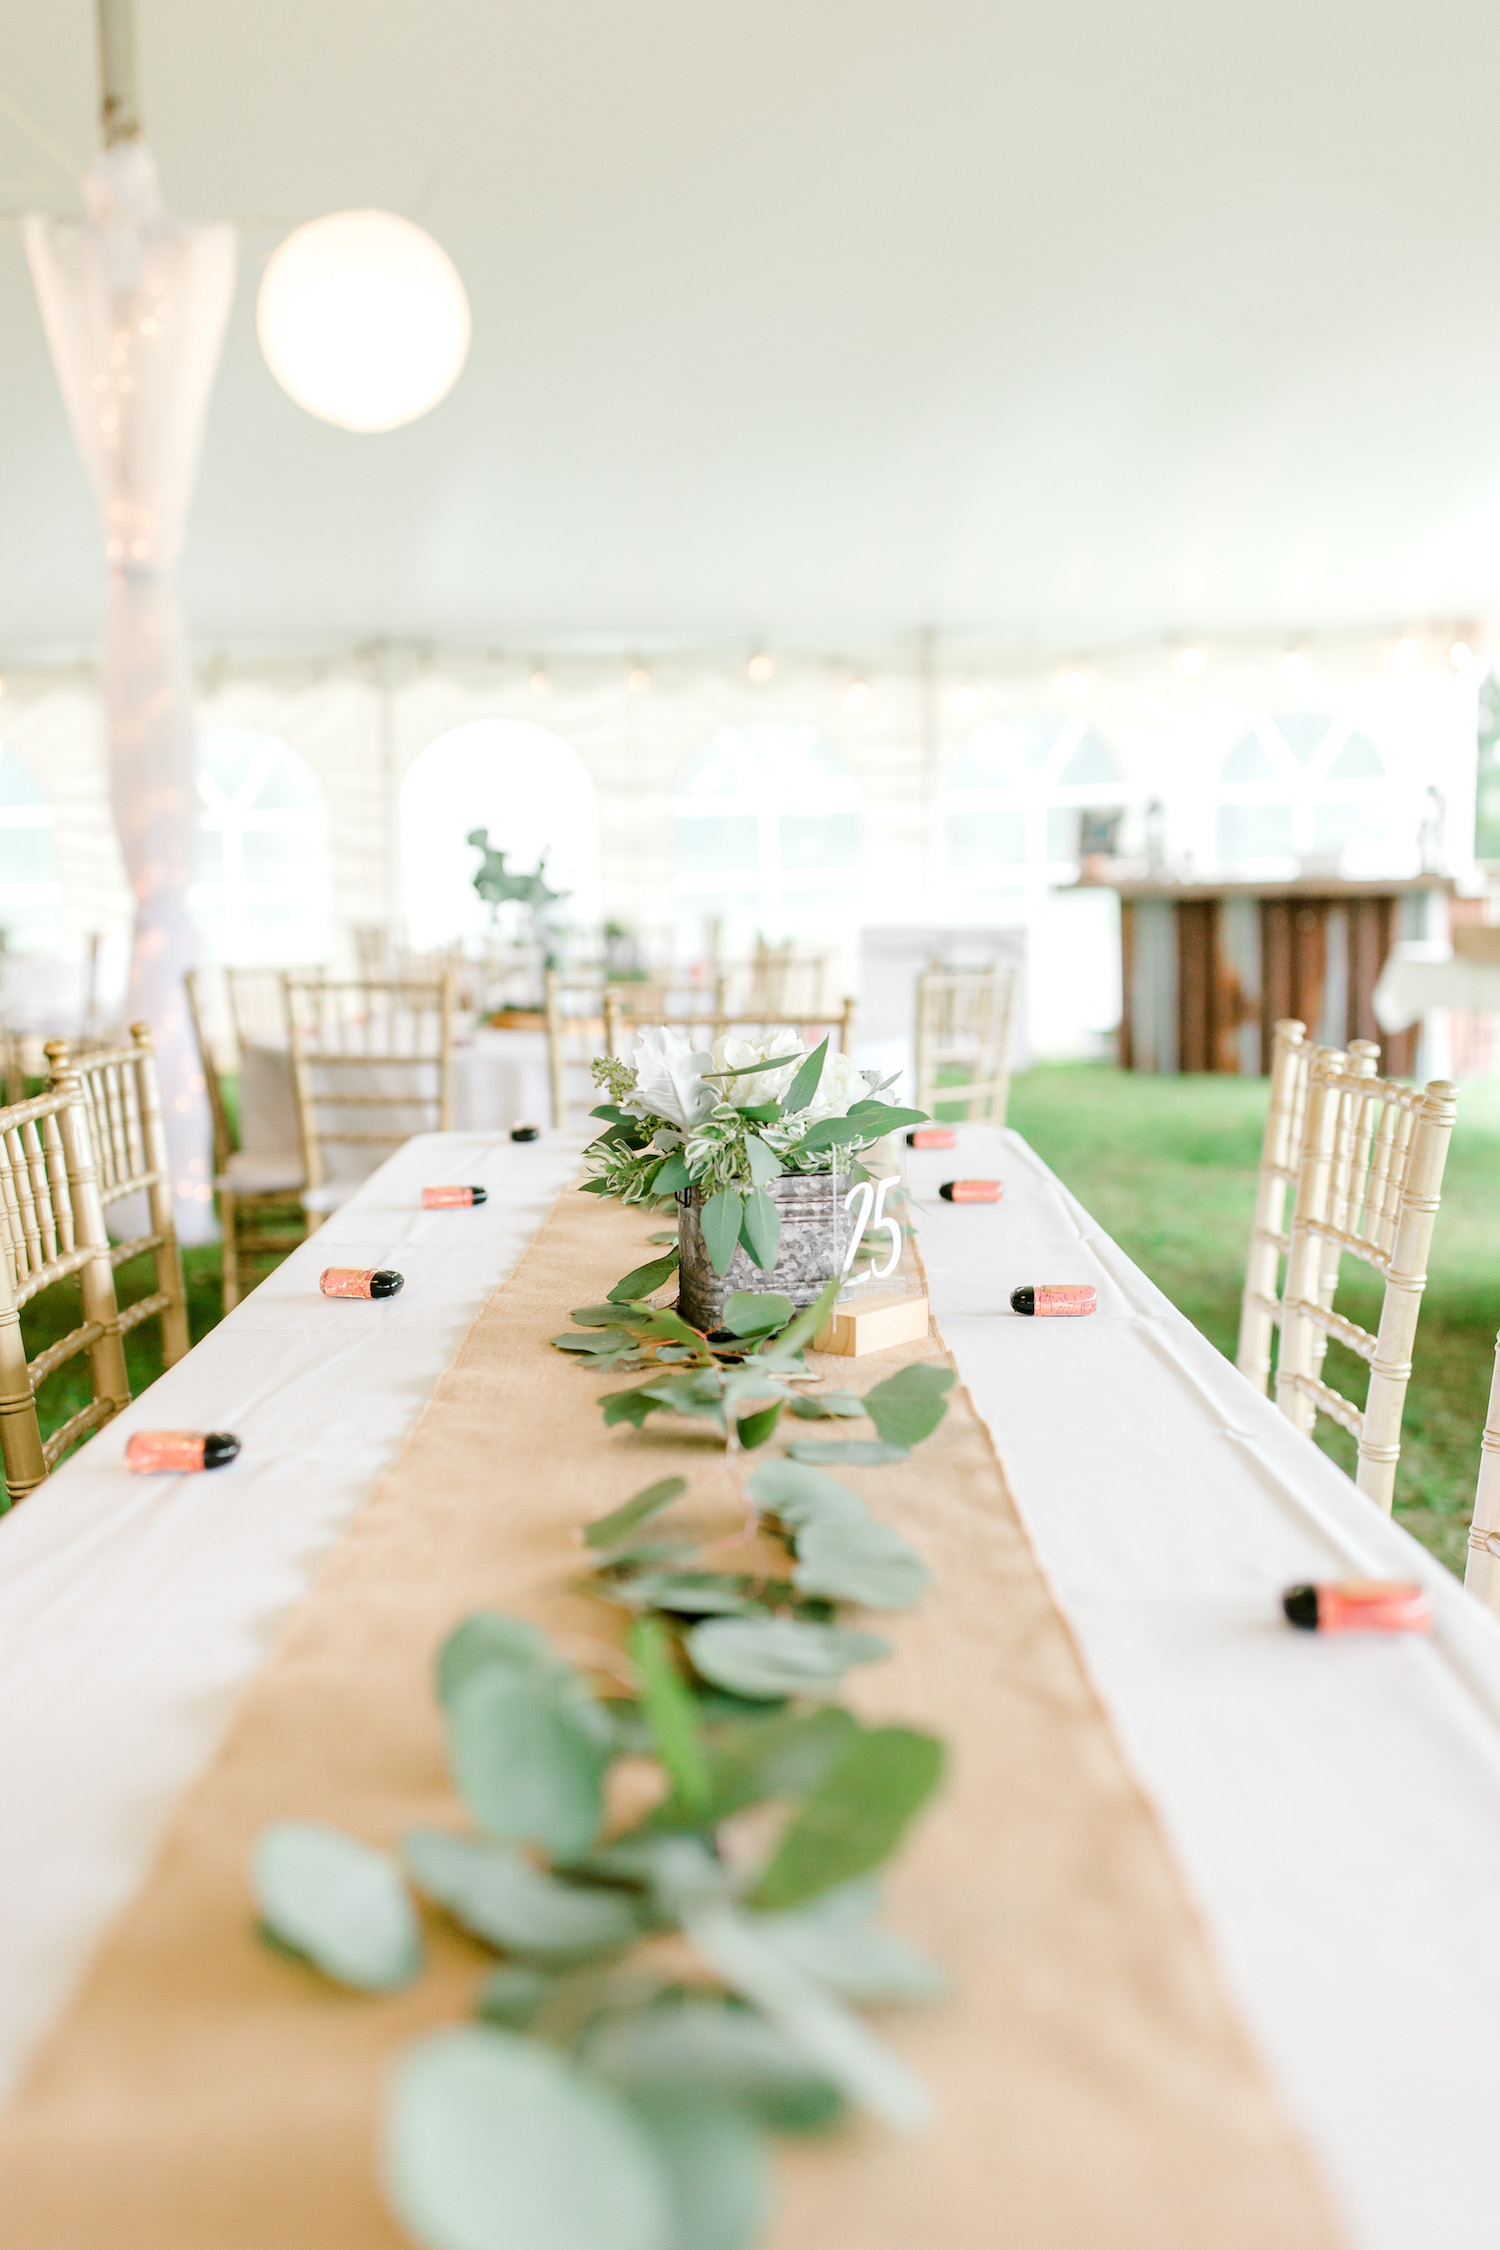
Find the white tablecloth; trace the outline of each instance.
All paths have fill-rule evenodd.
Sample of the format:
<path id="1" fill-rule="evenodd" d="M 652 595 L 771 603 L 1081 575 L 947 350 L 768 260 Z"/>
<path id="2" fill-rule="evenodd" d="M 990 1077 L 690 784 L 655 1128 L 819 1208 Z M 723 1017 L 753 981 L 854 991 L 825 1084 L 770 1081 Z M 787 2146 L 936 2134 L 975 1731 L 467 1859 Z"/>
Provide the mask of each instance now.
<path id="1" fill-rule="evenodd" d="M 454 1133 L 411 1141 L 179 1363 L 0 1524 L 0 2085 L 3 2092 L 84 1967 L 90 1948 L 140 1883 L 175 1801 L 217 1749 L 240 1696 L 327 1552 L 395 1456 L 486 1299 L 511 1270 L 575 1169 L 582 1136 L 546 1135 L 537 1143 Z M 131 1430 L 160 1427 L 234 1431 L 244 1451 L 230 1467 L 192 1477 L 130 1477 L 122 1460 Z M 327 1264 L 396 1267 L 406 1287 L 385 1303 L 323 1299 L 316 1278 Z M 486 1184 L 490 1200 L 474 1210 L 423 1212 L 420 1187 L 445 1182 Z"/>
<path id="2" fill-rule="evenodd" d="M 481 1029 L 455 1045 L 451 1060 L 452 1129 L 480 1133 L 506 1132 L 521 1120 L 547 1126 L 552 1118 L 547 1035 L 542 1031 Z M 247 1041 L 242 1051 L 240 1078 L 240 1130 L 243 1149 L 256 1154 L 283 1154 L 300 1146 L 297 1110 L 289 1052 L 285 1047 Z M 361 1090 L 361 1073 L 349 1069 L 340 1074 L 339 1090 L 346 1095 Z M 381 1091 L 399 1091 L 400 1081 L 387 1071 Z M 359 1165 L 363 1159 L 351 1149 L 334 1152 Z M 370 1129 L 374 1120 L 361 1116 L 358 1129 Z M 371 1083 L 381 1081 L 378 1069 L 370 1074 Z"/>
<path id="3" fill-rule="evenodd" d="M 1433 1009 L 1455 1009 L 1487 1013 L 1500 1012 L 1500 962 L 1437 953 L 1422 943 L 1396 946 L 1383 968 L 1373 994 L 1373 1011 L 1383 1031 L 1403 1031 Z"/>
<path id="4" fill-rule="evenodd" d="M 1343 2206 L 1355 2250 L 1492 2250 L 1491 2111 L 1500 2055 L 1500 1626 L 1237 1376 L 1082 1211 L 1017 1136 L 968 1126 L 957 1154 L 909 1158 L 935 1312 L 998 1449 L 1041 1559 L 1127 1752 L 1162 1818 L 1253 2035 Z M 539 1223 L 579 1144 L 552 1136 L 531 1147 L 428 1135 L 395 1158 L 163 1382 L 0 1526 L 0 1800 L 0 2070 L 12 2079 L 146 1867 L 174 1803 L 220 1742 L 236 1701 L 330 1546 L 399 1446 L 477 1309 Z M 1281 1623 L 1277 1598 L 1288 1581 L 1350 1572 L 1419 1576 L 1432 1587 L 1439 1627 L 1433 1639 L 1319 1641 Z M 131 1427 L 234 1426 L 247 1444 L 243 1462 L 203 1479 L 128 1480 L 119 1463 Z M 331 1257 L 400 1265 L 408 1287 L 387 1306 L 329 1304 L 314 1294 L 315 1273 Z M 1018 1282 L 1094 1281 L 1100 1311 L 1090 1320 L 1024 1320 L 1007 1306 Z M 494 1199 L 480 1213 L 420 1214 L 413 1191 L 437 1177 L 484 1180 Z M 945 1206 L 934 1193 L 943 1177 L 988 1173 L 1007 1182 L 1002 1206 Z"/>

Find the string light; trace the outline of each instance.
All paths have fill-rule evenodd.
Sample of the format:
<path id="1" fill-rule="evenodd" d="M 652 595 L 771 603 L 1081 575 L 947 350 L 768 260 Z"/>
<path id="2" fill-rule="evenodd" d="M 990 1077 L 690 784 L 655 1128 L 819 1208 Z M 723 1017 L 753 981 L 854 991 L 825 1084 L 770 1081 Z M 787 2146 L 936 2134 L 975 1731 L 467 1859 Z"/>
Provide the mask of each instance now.
<path id="1" fill-rule="evenodd" d="M 846 692 L 846 701 L 851 708 L 862 709 L 868 705 L 871 699 L 871 688 L 866 680 L 856 679 L 850 683 Z"/>
<path id="2" fill-rule="evenodd" d="M 1089 692 L 1090 684 L 1088 673 L 1082 667 L 1073 667 L 1066 672 L 1063 679 L 1063 691 L 1070 700 L 1080 701 L 1086 698 Z"/>
<path id="3" fill-rule="evenodd" d="M 1394 651 L 1395 659 L 1398 665 L 1404 669 L 1409 669 L 1419 661 L 1420 651 L 1416 640 L 1407 635 L 1397 639 Z"/>
<path id="4" fill-rule="evenodd" d="M 981 705 L 981 694 L 979 688 L 970 682 L 958 688 L 955 699 L 957 711 L 964 717 L 970 717 L 976 714 Z"/>
<path id="5" fill-rule="evenodd" d="M 627 674 L 627 686 L 631 693 L 643 694 L 649 691 L 651 684 L 651 675 L 648 669 L 641 665 L 636 665 Z"/>
<path id="6" fill-rule="evenodd" d="M 1204 653 L 1199 647 L 1188 645 L 1179 650 L 1176 661 L 1178 669 L 1184 677 L 1195 677 L 1203 671 L 1206 661 Z"/>
<path id="7" fill-rule="evenodd" d="M 1300 648 L 1292 648 L 1282 657 L 1280 669 L 1284 678 L 1289 681 L 1296 681 L 1305 677 L 1311 668 L 1311 660 L 1306 651 Z"/>
<path id="8" fill-rule="evenodd" d="M 1469 644 L 1461 639 L 1455 639 L 1450 651 L 1451 661 L 1455 669 L 1463 670 L 1473 661 L 1473 651 Z"/>
<path id="9" fill-rule="evenodd" d="M 544 668 L 539 667 L 530 674 L 530 688 L 533 694 L 542 695 L 548 692 L 550 685 L 549 673 Z"/>
<path id="10" fill-rule="evenodd" d="M 752 682 L 763 685 L 773 677 L 775 667 L 772 657 L 764 651 L 759 651 L 751 656 L 747 665 L 747 675 Z"/>

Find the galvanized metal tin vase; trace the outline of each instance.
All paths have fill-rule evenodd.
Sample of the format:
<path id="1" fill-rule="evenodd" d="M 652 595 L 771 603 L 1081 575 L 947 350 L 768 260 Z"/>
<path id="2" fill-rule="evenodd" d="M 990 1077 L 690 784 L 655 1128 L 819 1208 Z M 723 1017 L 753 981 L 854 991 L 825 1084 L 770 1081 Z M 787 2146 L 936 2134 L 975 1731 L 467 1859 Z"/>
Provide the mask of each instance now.
<path id="1" fill-rule="evenodd" d="M 776 1261 L 770 1270 L 762 1270 L 738 1244 L 726 1275 L 716 1273 L 703 1238 L 700 1216 L 705 1194 L 695 1187 L 678 1195 L 679 1287 L 678 1311 L 691 1326 L 707 1332 L 721 1326 L 725 1298 L 734 1291 L 781 1292 L 799 1308 L 813 1301 L 840 1269 L 849 1221 L 841 1203 L 847 1175 L 839 1170 L 817 1175 L 782 1175 L 767 1190 L 781 1215 L 781 1232 Z"/>

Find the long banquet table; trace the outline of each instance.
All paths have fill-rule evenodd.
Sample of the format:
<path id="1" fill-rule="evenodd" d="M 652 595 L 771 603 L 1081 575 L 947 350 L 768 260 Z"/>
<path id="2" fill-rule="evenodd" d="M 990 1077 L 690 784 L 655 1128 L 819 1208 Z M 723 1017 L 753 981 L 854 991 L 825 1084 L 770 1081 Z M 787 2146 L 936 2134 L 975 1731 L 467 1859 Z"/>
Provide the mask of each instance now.
<path id="1" fill-rule="evenodd" d="M 1018 1135 L 967 1127 L 958 1158 L 914 1154 L 909 1170 L 935 1319 L 993 1441 L 1041 1566 L 1186 1881 L 1243 2021 L 1359 2250 L 1477 2250 L 1491 2241 L 1490 2093 L 1500 2081 L 1500 1949 L 1490 1905 L 1500 1887 L 1500 1633 L 1491 1617 L 1246 1385 L 1083 1212 Z M 293 1611 L 402 1446 L 484 1302 L 510 1273 L 576 1167 L 577 1140 L 558 1134 L 531 1146 L 453 1133 L 411 1142 L 185 1360 L 0 1526 L 0 2083 L 15 2087 L 106 1932 L 144 1882 L 173 1811 L 211 1760 Z M 1278 1591 L 1300 1577 L 1418 1575 L 1432 1590 L 1438 1626 L 1430 1641 L 1299 1637 L 1278 1621 Z M 242 1461 L 205 1479 L 128 1479 L 120 1457 L 133 1427 L 231 1427 L 245 1442 Z M 355 1309 L 317 1296 L 316 1273 L 326 1262 L 399 1265 L 407 1288 L 386 1306 Z M 1008 1310 L 1016 1283 L 1093 1280 L 1100 1308 L 1091 1321 L 1025 1321 Z M 490 1201 L 474 1213 L 420 1213 L 415 1190 L 437 1179 L 483 1181 Z M 948 1206 L 934 1191 L 951 1171 L 1004 1178 L 1001 1206 Z"/>

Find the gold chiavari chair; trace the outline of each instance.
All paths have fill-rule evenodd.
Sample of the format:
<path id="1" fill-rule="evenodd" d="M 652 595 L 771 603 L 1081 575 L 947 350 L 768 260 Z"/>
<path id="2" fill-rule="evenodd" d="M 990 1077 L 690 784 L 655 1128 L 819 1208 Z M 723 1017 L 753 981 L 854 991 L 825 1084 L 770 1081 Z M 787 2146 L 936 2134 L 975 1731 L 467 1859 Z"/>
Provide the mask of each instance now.
<path id="1" fill-rule="evenodd" d="M 1455 1114 L 1455 1088 L 1440 1080 L 1419 1091 L 1351 1069 L 1339 1056 L 1312 1062 L 1302 1154 L 1290 1235 L 1276 1384 L 1277 1405 L 1298 1428 L 1311 1436 L 1319 1411 L 1341 1424 L 1358 1442 L 1357 1484 L 1386 1512 L 1390 1512 L 1412 1353 L 1446 1156 Z M 1382 1276 L 1384 1292 L 1378 1332 L 1373 1336 L 1333 1308 L 1341 1260 L 1352 1255 Z M 1336 1340 L 1369 1364 L 1370 1376 L 1362 1409 L 1323 1381 L 1318 1371 L 1328 1340 Z"/>
<path id="2" fill-rule="evenodd" d="M 149 1318 L 159 1317 L 164 1367 L 174 1365 L 190 1349 L 182 1264 L 176 1231 L 171 1175 L 150 1026 L 136 1022 L 129 1046 L 87 1050 L 73 1057 L 65 1040 L 46 1044 L 50 1089 L 77 1079 L 88 1118 L 98 1178 L 100 1204 L 106 1216 L 130 1197 L 145 1195 L 150 1224 L 147 1232 L 113 1244 L 110 1261 L 115 1272 L 150 1254 L 154 1263 L 156 1288 L 118 1310 L 122 1336 Z"/>
<path id="3" fill-rule="evenodd" d="M 981 1119 L 1004 1126 L 1008 1102 L 1010 1034 L 1018 974 L 1012 965 L 998 963 L 986 968 L 947 970 L 935 963 L 918 978 L 916 1058 L 916 1107 L 936 1116 L 939 1104 L 951 1115 L 956 1105 L 965 1120 Z M 959 1083 L 947 1082 L 949 1073 L 961 1070 L 965 1075 Z"/>
<path id="4" fill-rule="evenodd" d="M 1495 1360 L 1481 1450 L 1475 1501 L 1468 1539 L 1464 1586 L 1495 1611 L 1500 1612 L 1500 1337 L 1497 1337 Z"/>
<path id="5" fill-rule="evenodd" d="M 546 1030 L 553 1128 L 565 1127 L 573 1110 L 585 1116 L 599 1098 L 588 1070 L 593 1058 L 610 1052 L 607 1035 L 608 990 L 602 982 L 570 979 L 549 967 L 544 978 Z"/>
<path id="6" fill-rule="evenodd" d="M 211 1113 L 214 1161 L 213 1185 L 221 1230 L 222 1303 L 226 1313 L 241 1300 L 249 1274 L 249 1287 L 305 1238 L 309 1227 L 300 1197 L 306 1182 L 305 1160 L 300 1145 L 282 1152 L 244 1151 L 231 1118 L 216 1057 L 202 1019 L 196 972 L 188 972 L 183 980 Z"/>
<path id="7" fill-rule="evenodd" d="M 1304 1024 L 1287 1018 L 1274 1025 L 1270 1097 L 1257 1178 L 1257 1192 L 1246 1268 L 1236 1365 L 1263 1394 L 1269 1389 L 1272 1335 L 1281 1323 L 1280 1265 L 1290 1246 L 1287 1218 L 1288 1190 L 1295 1192 L 1301 1161 L 1310 1069 L 1315 1060 L 1347 1065 L 1354 1075 L 1374 1076 L 1380 1053 L 1374 1042 L 1353 1041 L 1346 1053 L 1308 1043 Z M 1337 1280 L 1337 1255 L 1331 1252 L 1325 1262 L 1324 1301 L 1331 1304 Z"/>
<path id="8" fill-rule="evenodd" d="M 451 974 L 432 980 L 368 980 L 337 982 L 294 976 L 287 977 L 293 1075 L 302 1129 L 307 1182 L 302 1199 L 313 1225 L 339 1205 L 388 1152 L 417 1133 L 448 1128 L 451 1111 L 453 988 Z"/>
<path id="9" fill-rule="evenodd" d="M 41 1096 L 0 1109 L 0 1453 L 12 1505 L 38 1486 L 67 1451 L 124 1409 L 129 1393 L 111 1259 L 85 1101 L 78 1076 L 67 1072 Z M 81 1294 L 82 1320 L 57 1341 L 28 1359 L 21 1324 L 22 1311 L 45 1291 L 76 1276 Z M 87 1356 L 93 1397 L 43 1441 L 35 1395 L 42 1384 L 76 1358 Z"/>

